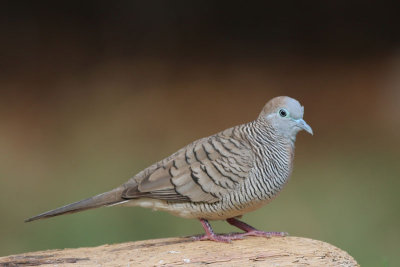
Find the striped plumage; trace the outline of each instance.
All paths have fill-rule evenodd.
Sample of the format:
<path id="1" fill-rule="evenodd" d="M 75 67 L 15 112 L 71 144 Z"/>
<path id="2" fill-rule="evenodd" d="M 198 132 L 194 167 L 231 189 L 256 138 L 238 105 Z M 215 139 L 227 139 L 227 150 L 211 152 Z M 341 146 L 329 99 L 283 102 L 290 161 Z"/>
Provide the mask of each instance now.
<path id="1" fill-rule="evenodd" d="M 157 210 L 164 210 L 182 217 L 200 219 L 207 234 L 199 239 L 210 239 L 218 241 L 228 241 L 236 238 L 240 238 L 244 235 L 231 235 L 227 236 L 215 235 L 206 220 L 225 220 L 249 233 L 257 235 L 269 235 L 269 233 L 258 231 L 234 218 L 260 207 L 274 198 L 288 180 L 293 164 L 295 138 L 298 131 L 302 129 L 312 133 L 311 128 L 303 121 L 303 107 L 294 99 L 287 97 L 276 97 L 267 103 L 258 118 L 251 122 L 230 128 L 214 135 L 197 140 L 164 159 L 141 171 L 127 182 L 114 190 L 36 216 L 27 220 L 28 221 L 70 213 L 101 206 L 118 205 L 147 207 Z"/>

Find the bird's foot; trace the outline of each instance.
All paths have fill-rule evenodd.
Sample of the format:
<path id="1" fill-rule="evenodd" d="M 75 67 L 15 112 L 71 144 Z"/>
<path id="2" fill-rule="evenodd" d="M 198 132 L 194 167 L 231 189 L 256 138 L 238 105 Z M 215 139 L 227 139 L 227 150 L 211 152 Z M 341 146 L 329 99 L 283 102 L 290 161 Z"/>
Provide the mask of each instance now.
<path id="1" fill-rule="evenodd" d="M 265 237 L 269 238 L 274 236 L 278 236 L 282 237 L 288 235 L 288 233 L 282 232 L 267 232 L 261 231 L 245 223 L 240 221 L 235 218 L 227 218 L 228 223 L 237 227 L 246 232 L 243 233 L 237 233 L 237 232 L 226 234 L 216 234 L 207 220 L 203 219 L 199 219 L 206 233 L 203 235 L 194 236 L 193 239 L 195 240 L 202 241 L 206 240 L 220 242 L 224 242 L 228 243 L 234 240 L 242 239 L 247 236 L 254 236 Z"/>
<path id="2" fill-rule="evenodd" d="M 224 242 L 228 243 L 232 241 L 233 240 L 242 239 L 243 235 L 240 233 L 220 234 L 215 234 L 211 226 L 208 221 L 204 219 L 200 219 L 200 221 L 206 233 L 204 235 L 194 236 L 193 239 L 196 240 L 202 241 L 206 240 L 220 242 Z"/>
<path id="3" fill-rule="evenodd" d="M 266 237 L 268 238 L 277 236 L 282 237 L 288 236 L 288 233 L 286 232 L 268 232 L 257 230 L 252 230 L 242 234 L 244 235 L 242 236 L 251 236 Z"/>
<path id="4" fill-rule="evenodd" d="M 236 240 L 243 239 L 244 237 L 243 233 L 231 233 L 227 234 L 215 234 L 207 235 L 207 234 L 195 236 L 191 237 L 196 241 L 206 241 L 204 240 L 212 241 L 229 243 L 234 240 Z"/>
<path id="5" fill-rule="evenodd" d="M 236 218 L 228 218 L 226 221 L 230 224 L 246 232 L 241 235 L 246 236 L 252 236 L 267 237 L 267 238 L 275 236 L 282 236 L 280 237 L 286 236 L 289 234 L 285 232 L 266 232 L 258 230 L 255 228 L 241 221 Z"/>
<path id="6" fill-rule="evenodd" d="M 248 236 L 267 237 L 265 238 L 276 237 L 281 237 L 288 236 L 288 232 L 267 232 L 256 230 L 252 231 L 251 231 L 243 233 L 237 233 L 237 232 L 225 234 L 213 234 L 209 235 L 205 234 L 203 235 L 193 236 L 192 239 L 196 241 L 207 241 L 205 240 L 212 241 L 229 243 L 234 240 L 240 240 Z"/>

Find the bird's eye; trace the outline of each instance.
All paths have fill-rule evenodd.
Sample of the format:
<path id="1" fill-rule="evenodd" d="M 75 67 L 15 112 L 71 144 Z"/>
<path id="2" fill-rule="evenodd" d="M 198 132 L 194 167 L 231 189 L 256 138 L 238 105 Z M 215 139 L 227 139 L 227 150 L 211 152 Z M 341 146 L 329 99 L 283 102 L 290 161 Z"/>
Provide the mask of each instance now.
<path id="1" fill-rule="evenodd" d="M 279 110 L 279 115 L 282 117 L 287 117 L 289 113 L 287 110 L 282 108 L 282 109 Z"/>

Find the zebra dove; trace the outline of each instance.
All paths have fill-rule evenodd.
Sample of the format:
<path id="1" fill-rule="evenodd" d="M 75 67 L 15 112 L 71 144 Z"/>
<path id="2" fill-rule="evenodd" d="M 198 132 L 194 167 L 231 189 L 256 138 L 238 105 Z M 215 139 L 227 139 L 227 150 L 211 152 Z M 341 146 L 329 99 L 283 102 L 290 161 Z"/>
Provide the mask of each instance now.
<path id="1" fill-rule="evenodd" d="M 105 206 L 121 205 L 126 206 L 137 206 L 166 211 L 185 218 L 196 218 L 200 220 L 205 231 L 204 235 L 196 236 L 195 240 L 209 240 L 227 242 L 247 236 L 281 236 L 285 233 L 260 231 L 237 219 L 241 215 L 259 208 L 272 200 L 287 182 L 292 170 L 294 154 L 294 145 L 297 134 L 301 129 L 313 134 L 311 127 L 303 119 L 304 109 L 297 100 L 284 96 L 271 99 L 264 107 L 257 119 L 248 123 L 230 128 L 211 136 L 197 140 L 164 159 L 139 172 L 124 184 L 108 192 L 43 213 L 26 220 L 28 222 L 44 218 Z M 243 233 L 215 234 L 207 220 L 224 220 L 244 231 Z"/>

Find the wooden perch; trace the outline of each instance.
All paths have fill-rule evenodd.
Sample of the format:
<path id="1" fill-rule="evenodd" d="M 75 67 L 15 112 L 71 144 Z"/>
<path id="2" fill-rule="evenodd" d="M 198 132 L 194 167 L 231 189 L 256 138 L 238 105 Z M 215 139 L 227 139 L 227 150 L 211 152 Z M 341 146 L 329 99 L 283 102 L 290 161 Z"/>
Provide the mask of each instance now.
<path id="1" fill-rule="evenodd" d="M 0 266 L 33 266 L 46 265 L 69 266 L 187 266 L 205 265 L 210 266 L 359 266 L 355 260 L 347 253 L 327 243 L 311 239 L 296 237 L 274 237 L 269 239 L 257 237 L 249 237 L 241 240 L 234 241 L 230 243 L 221 243 L 206 241 L 193 241 L 189 238 L 172 238 L 149 240 L 101 246 L 98 247 L 42 251 L 9 256 L 0 258 Z"/>

